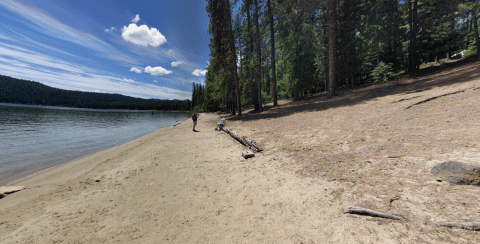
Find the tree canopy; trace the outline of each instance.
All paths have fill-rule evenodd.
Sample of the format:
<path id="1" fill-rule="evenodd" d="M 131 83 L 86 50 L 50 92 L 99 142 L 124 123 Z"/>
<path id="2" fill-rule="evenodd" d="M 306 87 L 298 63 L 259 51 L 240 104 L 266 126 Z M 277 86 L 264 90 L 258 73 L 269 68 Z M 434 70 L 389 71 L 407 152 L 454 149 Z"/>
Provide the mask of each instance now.
<path id="1" fill-rule="evenodd" d="M 465 50 L 469 53 L 476 53 L 479 49 L 477 17 L 480 4 L 476 0 L 297 0 L 208 0 L 207 11 L 210 17 L 210 32 L 213 37 L 210 44 L 211 58 L 204 89 L 203 105 L 197 105 L 206 111 L 225 110 L 233 113 L 241 107 L 254 107 L 255 111 L 260 111 L 265 103 L 291 97 L 298 99 L 322 91 L 327 91 L 329 96 L 334 96 L 337 88 L 372 82 L 386 82 L 395 78 L 402 72 L 415 72 L 424 64 L 450 58 L 455 53 Z"/>

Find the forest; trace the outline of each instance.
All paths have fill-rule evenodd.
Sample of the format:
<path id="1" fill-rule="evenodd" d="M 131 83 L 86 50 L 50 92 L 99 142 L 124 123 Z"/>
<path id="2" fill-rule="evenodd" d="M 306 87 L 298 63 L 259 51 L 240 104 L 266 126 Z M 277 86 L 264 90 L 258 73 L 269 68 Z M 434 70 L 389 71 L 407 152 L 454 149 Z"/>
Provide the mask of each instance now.
<path id="1" fill-rule="evenodd" d="M 38 82 L 28 81 L 0 75 L 0 103 L 10 103 L 34 105 L 59 106 L 64 107 L 103 109 L 120 109 L 143 110 L 183 111 L 189 111 L 191 106 L 190 101 L 149 99 L 136 98 L 117 94 L 109 94 L 90 92 L 72 91 L 55 88 L 47 86 Z"/>
<path id="2" fill-rule="evenodd" d="M 479 56 L 480 47 L 477 16 L 480 8 L 477 0 L 288 0 L 207 0 L 208 4 L 206 10 L 210 18 L 209 32 L 212 36 L 209 46 L 211 59 L 207 71 L 205 85 L 193 84 L 192 107 L 198 111 L 214 111 L 221 110 L 241 115 L 242 108 L 253 107 L 256 112 L 262 111 L 266 103 L 272 102 L 275 107 L 278 100 L 291 98 L 298 100 L 324 90 L 330 98 L 335 96 L 335 90 L 370 83 L 380 83 L 411 76 L 424 66 L 444 60 L 474 55 Z"/>

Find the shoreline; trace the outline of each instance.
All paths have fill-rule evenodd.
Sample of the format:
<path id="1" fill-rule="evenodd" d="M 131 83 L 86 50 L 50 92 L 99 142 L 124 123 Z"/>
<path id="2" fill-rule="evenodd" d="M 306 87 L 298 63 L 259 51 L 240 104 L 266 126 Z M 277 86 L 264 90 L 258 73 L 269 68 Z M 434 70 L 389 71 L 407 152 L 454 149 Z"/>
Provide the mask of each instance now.
<path id="1" fill-rule="evenodd" d="M 153 111 L 158 112 L 181 112 L 188 113 L 191 111 L 170 110 L 150 110 L 144 109 L 146 110 L 132 109 L 96 109 L 90 108 L 68 107 L 57 106 L 43 105 L 37 105 L 25 104 L 5 103 L 0 103 L 0 106 L 11 107 L 35 108 L 53 109 L 64 110 L 84 111 L 103 112 L 101 111 L 110 112 L 149 112 Z"/>
<path id="2" fill-rule="evenodd" d="M 177 114 L 173 113 L 167 112 L 169 116 L 175 115 L 172 119 L 162 120 L 158 123 L 142 130 L 138 130 L 134 133 L 125 133 L 121 138 L 112 133 L 104 133 L 102 137 L 103 141 L 101 141 L 94 146 L 86 145 L 77 143 L 73 146 L 67 148 L 63 148 L 61 142 L 52 150 L 33 150 L 28 151 L 30 158 L 24 159 L 20 159 L 6 156 L 8 160 L 1 160 L 4 167 L 0 174 L 0 186 L 10 186 L 14 184 L 18 184 L 25 180 L 58 167 L 77 161 L 96 153 L 124 144 L 141 137 L 156 132 L 164 126 L 171 127 L 180 121 L 185 119 L 186 115 Z M 83 137 L 80 137 L 72 141 L 79 141 Z M 162 113 L 160 110 L 154 113 Z M 0 108 L 3 106 L 0 103 Z M 162 118 L 163 115 L 158 115 Z M 104 111 L 110 113 L 111 111 Z M 17 161 L 22 163 L 17 163 Z"/>
<path id="3" fill-rule="evenodd" d="M 105 151 L 128 143 L 138 139 L 147 135 L 155 133 L 165 128 L 174 127 L 179 124 L 181 120 L 176 122 L 176 124 L 162 128 L 156 131 L 148 133 L 144 135 L 141 135 L 137 137 L 123 143 L 120 143 L 116 145 L 87 153 L 83 155 L 81 155 L 72 159 L 65 160 L 57 164 L 56 163 L 52 163 L 56 165 L 42 169 L 26 175 L 19 178 L 16 178 L 8 182 L 7 182 L 0 186 L 12 186 L 16 184 L 20 184 L 25 181 L 33 177 L 35 177 L 48 172 L 55 169 L 83 159 L 98 153 L 101 153 Z M 2 106 L 1 102 L 0 106 Z"/>

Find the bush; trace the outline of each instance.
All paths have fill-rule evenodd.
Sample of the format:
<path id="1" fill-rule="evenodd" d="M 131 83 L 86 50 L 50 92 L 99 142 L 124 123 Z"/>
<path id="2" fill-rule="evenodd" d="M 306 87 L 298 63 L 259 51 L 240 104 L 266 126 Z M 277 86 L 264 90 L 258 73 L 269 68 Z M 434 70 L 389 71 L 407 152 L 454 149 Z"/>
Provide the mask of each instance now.
<path id="1" fill-rule="evenodd" d="M 387 64 L 383 62 L 380 62 L 374 69 L 370 74 L 370 75 L 374 81 L 374 83 L 382 83 L 390 81 L 396 78 L 397 74 L 393 72 L 392 71 L 392 64 Z"/>

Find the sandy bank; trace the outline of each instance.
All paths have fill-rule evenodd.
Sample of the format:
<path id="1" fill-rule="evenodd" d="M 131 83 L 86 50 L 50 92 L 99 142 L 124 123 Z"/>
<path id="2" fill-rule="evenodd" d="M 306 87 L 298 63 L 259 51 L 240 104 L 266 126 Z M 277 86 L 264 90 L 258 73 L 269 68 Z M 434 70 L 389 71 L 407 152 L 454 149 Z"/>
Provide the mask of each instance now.
<path id="1" fill-rule="evenodd" d="M 123 145 L 93 155 L 23 182 L 27 189 L 0 199 L 0 243 L 7 243 L 297 243 L 474 243 L 480 239 L 479 232 L 444 228 L 436 224 L 445 221 L 475 221 L 480 219 L 479 186 L 456 186 L 441 182 L 429 173 L 431 167 L 443 161 L 454 160 L 477 166 L 480 155 L 479 95 L 480 80 L 460 80 L 456 73 L 468 77 L 480 71 L 476 64 L 462 70 L 450 70 L 424 78 L 342 92 L 336 98 L 327 101 L 320 95 L 305 101 L 287 103 L 260 113 L 226 121 L 228 126 L 240 134 L 255 140 L 265 151 L 248 160 L 241 157 L 242 146 L 224 133 L 213 131 L 219 116 L 203 113 L 198 122 L 198 132 L 192 132 L 191 119 L 173 127 L 165 128 Z M 406 221 L 401 221 L 346 214 L 345 209 L 352 205 L 404 216 Z M 467 89 L 461 93 L 441 98 L 406 110 L 406 106 L 425 98 L 460 89 Z M 395 101 L 416 95 L 421 97 L 400 102 Z"/>

